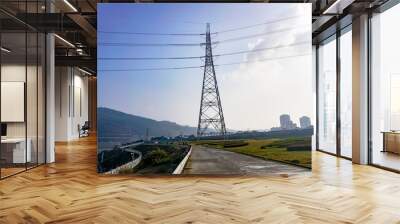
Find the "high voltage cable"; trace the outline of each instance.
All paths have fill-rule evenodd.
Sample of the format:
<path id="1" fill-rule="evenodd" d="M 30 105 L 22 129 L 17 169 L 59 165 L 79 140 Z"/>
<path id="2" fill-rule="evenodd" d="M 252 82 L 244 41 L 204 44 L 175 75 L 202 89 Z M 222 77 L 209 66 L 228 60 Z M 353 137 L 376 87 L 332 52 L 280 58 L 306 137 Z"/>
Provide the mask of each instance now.
<path id="1" fill-rule="evenodd" d="M 279 22 L 296 18 L 301 17 L 302 16 L 298 15 L 297 16 L 293 16 L 281 19 L 269 21 L 261 23 L 245 26 L 240 27 L 236 28 L 228 29 L 215 32 L 211 33 L 212 34 L 218 34 L 222 33 L 231 32 L 239 30 L 247 29 L 251 28 L 268 24 L 278 23 Z"/>
<path id="2" fill-rule="evenodd" d="M 159 43 L 101 43 L 101 42 L 97 44 L 103 46 L 107 46 L 126 47 L 155 47 L 170 46 L 179 47 L 196 46 L 200 46 L 203 44 L 201 43 L 186 43 L 182 44 L 176 43 L 163 43 L 165 44 Z"/>
<path id="3" fill-rule="evenodd" d="M 200 66 L 196 66 L 176 67 L 170 67 L 150 68 L 130 69 L 101 69 L 97 71 L 99 72 L 120 72 L 139 71 L 147 71 L 166 70 L 180 70 L 187 69 L 204 68 L 204 64 Z M 220 64 L 214 65 L 215 67 L 226 66 L 241 64 L 258 62 L 274 60 L 278 60 L 288 58 L 298 57 L 307 56 L 311 54 L 309 53 L 307 54 L 302 54 L 286 56 L 269 58 L 259 60 L 249 61 L 236 62 Z"/>
<path id="4" fill-rule="evenodd" d="M 204 56 L 189 56 L 185 57 L 138 57 L 120 58 L 97 58 L 97 60 L 173 60 L 190 59 L 198 59 L 206 57 Z"/>
<path id="5" fill-rule="evenodd" d="M 246 36 L 239 37 L 226 39 L 225 40 L 217 41 L 213 41 L 212 44 L 219 44 L 227 42 L 231 42 L 240 40 L 253 38 L 256 37 L 269 35 L 291 30 L 300 28 L 302 26 L 296 26 L 298 27 L 293 27 L 280 29 L 262 33 L 254 34 Z"/>
<path id="6" fill-rule="evenodd" d="M 309 53 L 307 54 L 302 54 L 286 56 L 276 57 L 263 59 L 259 60 L 251 61 L 238 62 L 226 63 L 214 65 L 217 66 L 225 66 L 241 64 L 248 63 L 261 62 L 265 61 L 278 60 L 282 59 L 298 57 L 307 56 L 312 55 Z"/>
<path id="7" fill-rule="evenodd" d="M 185 57 L 139 57 L 119 58 L 98 58 L 98 60 L 172 60 L 177 59 L 175 60 L 195 59 L 199 59 L 207 57 L 205 56 L 189 56 Z M 282 48 L 295 46 L 300 45 L 307 44 L 310 42 L 308 41 L 304 41 L 302 42 L 297 42 L 292 44 L 284 45 L 280 45 L 272 47 L 260 48 L 251 50 L 232 52 L 228 53 L 216 54 L 213 55 L 214 57 L 227 56 L 240 54 L 257 52 L 270 50 Z"/>
<path id="8" fill-rule="evenodd" d="M 137 32 L 133 32 L 115 31 L 98 31 L 99 33 L 116 34 L 121 34 L 136 35 L 140 35 L 157 36 L 198 36 L 205 35 L 205 33 L 153 33 Z"/>
<path id="9" fill-rule="evenodd" d="M 117 31 L 98 31 L 98 33 L 115 34 L 137 35 L 160 36 L 202 36 L 206 34 L 204 33 L 158 33 L 148 32 L 150 33 L 144 32 L 137 32 Z M 217 34 L 236 31 L 239 30 L 247 29 L 259 26 L 276 23 L 297 18 L 302 16 L 299 15 L 297 16 L 293 16 L 275 20 L 268 21 L 261 23 L 250 25 L 235 28 L 229 29 L 213 32 L 210 34 Z"/>
<path id="10" fill-rule="evenodd" d="M 228 53 L 220 54 L 212 55 L 216 57 L 222 56 L 235 55 L 239 54 L 250 53 L 264 51 L 276 49 L 282 48 L 295 46 L 299 45 L 308 44 L 311 42 L 307 41 L 301 41 L 303 42 L 298 42 L 291 44 L 284 45 L 280 45 L 272 47 L 260 48 L 251 50 L 241 51 L 234 52 Z"/>
<path id="11" fill-rule="evenodd" d="M 148 71 L 165 70 L 176 70 L 189 69 L 200 68 L 205 66 L 187 66 L 185 67 L 170 67 L 156 68 L 152 68 L 134 69 L 112 69 L 98 70 L 98 72 L 116 72 L 133 71 Z"/>
<path id="12" fill-rule="evenodd" d="M 202 46 L 206 44 L 207 43 L 113 43 L 101 42 L 97 45 L 105 46 L 136 47 L 152 47 L 173 46 L 178 47 L 197 46 Z M 224 40 L 211 42 L 211 44 L 219 44 L 227 42 L 240 41 L 238 40 L 248 39 L 261 36 L 265 36 L 273 34 L 300 28 L 300 26 L 296 26 L 298 27 L 293 27 L 275 30 L 274 31 L 266 32 L 239 37 L 226 39 Z"/>

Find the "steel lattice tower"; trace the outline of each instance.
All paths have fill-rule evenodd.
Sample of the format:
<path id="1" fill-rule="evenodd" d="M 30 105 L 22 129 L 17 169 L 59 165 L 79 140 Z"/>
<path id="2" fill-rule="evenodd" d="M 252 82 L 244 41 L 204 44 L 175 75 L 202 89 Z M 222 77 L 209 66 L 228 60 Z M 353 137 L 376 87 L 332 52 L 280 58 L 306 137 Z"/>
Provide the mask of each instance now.
<path id="1" fill-rule="evenodd" d="M 213 128 L 215 132 L 219 135 L 225 136 L 226 130 L 222 107 L 217 82 L 213 61 L 212 48 L 210 29 L 210 25 L 211 24 L 207 23 L 206 33 L 205 54 L 205 61 L 203 79 L 201 99 L 200 108 L 199 119 L 198 123 L 197 136 L 203 136 L 207 134 L 206 132 L 208 128 Z"/>

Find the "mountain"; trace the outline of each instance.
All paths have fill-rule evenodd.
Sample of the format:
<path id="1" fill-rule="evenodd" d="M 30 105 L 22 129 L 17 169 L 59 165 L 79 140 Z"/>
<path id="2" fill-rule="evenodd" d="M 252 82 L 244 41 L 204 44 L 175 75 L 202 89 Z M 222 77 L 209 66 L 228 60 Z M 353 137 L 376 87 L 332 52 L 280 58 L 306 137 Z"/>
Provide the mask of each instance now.
<path id="1" fill-rule="evenodd" d="M 146 130 L 148 130 L 148 134 L 150 137 L 155 136 L 165 136 L 174 137 L 182 134 L 187 135 L 196 134 L 197 128 L 193 127 L 180 125 L 176 123 L 168 121 L 159 121 L 139 116 L 129 114 L 108 108 L 100 107 L 97 114 L 99 122 L 98 123 L 98 136 L 101 137 L 111 138 L 114 137 L 130 137 L 134 139 L 141 139 L 146 137 Z"/>

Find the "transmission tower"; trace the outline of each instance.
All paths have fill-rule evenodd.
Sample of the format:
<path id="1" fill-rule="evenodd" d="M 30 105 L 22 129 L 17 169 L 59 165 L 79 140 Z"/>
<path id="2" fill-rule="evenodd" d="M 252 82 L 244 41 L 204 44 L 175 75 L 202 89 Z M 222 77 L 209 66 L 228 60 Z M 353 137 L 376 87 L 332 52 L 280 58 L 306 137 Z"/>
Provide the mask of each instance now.
<path id="1" fill-rule="evenodd" d="M 217 82 L 214 66 L 213 60 L 211 39 L 210 30 L 210 25 L 211 24 L 207 23 L 206 33 L 205 56 L 205 61 L 203 79 L 200 109 L 198 125 L 197 134 L 198 138 L 200 136 L 208 135 L 207 130 L 210 128 L 214 129 L 213 131 L 218 135 L 225 136 L 226 130 L 222 107 Z"/>

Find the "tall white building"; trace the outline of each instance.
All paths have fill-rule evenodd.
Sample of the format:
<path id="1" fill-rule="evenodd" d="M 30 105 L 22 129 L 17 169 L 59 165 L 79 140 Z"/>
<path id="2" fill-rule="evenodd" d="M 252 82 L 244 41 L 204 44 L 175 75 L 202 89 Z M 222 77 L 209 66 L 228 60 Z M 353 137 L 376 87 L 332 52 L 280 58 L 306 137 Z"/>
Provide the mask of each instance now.
<path id="1" fill-rule="evenodd" d="M 300 122 L 300 128 L 307 128 L 311 126 L 311 120 L 310 118 L 306 116 L 302 116 L 302 118 L 301 116 L 299 120 Z"/>
<path id="2" fill-rule="evenodd" d="M 287 130 L 292 129 L 298 128 L 297 127 L 297 125 L 291 120 L 289 115 L 287 114 L 282 114 L 280 117 L 280 121 L 281 129 Z"/>

